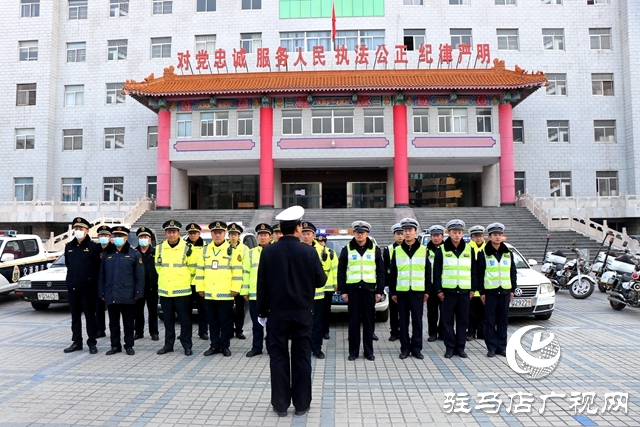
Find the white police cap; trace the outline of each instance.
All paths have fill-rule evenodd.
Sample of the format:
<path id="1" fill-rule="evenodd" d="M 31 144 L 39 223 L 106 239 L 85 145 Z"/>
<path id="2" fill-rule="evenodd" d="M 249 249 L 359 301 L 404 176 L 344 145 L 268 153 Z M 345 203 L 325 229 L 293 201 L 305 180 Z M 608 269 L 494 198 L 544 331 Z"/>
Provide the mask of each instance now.
<path id="1" fill-rule="evenodd" d="M 430 235 L 438 234 L 442 234 L 443 235 L 445 231 L 445 229 L 443 226 L 439 225 L 433 225 L 427 230 Z"/>
<path id="2" fill-rule="evenodd" d="M 299 221 L 303 217 L 304 213 L 304 208 L 300 206 L 296 205 L 288 208 L 279 213 L 275 218 L 277 220 L 282 222 L 295 221 Z"/>
<path id="3" fill-rule="evenodd" d="M 405 218 L 400 221 L 400 225 L 403 229 L 408 228 L 414 228 L 417 230 L 419 229 L 419 225 L 418 221 L 412 218 Z"/>
<path id="4" fill-rule="evenodd" d="M 495 233 L 504 233 L 505 227 L 502 223 L 495 222 L 497 223 L 488 224 L 487 230 L 488 234 Z"/>
<path id="5" fill-rule="evenodd" d="M 473 225 L 468 231 L 470 235 L 477 234 L 483 234 L 483 236 L 485 232 L 485 228 L 483 226 L 479 225 Z"/>
<path id="6" fill-rule="evenodd" d="M 356 232 L 365 232 L 369 233 L 371 230 L 371 225 L 368 223 L 364 221 L 356 221 L 352 223 L 352 229 Z"/>
<path id="7" fill-rule="evenodd" d="M 465 222 L 459 219 L 453 219 L 446 224 L 446 229 L 449 230 L 464 230 L 465 228 Z"/>
<path id="8" fill-rule="evenodd" d="M 391 231 L 394 233 L 398 232 L 402 232 L 402 227 L 400 223 L 396 223 L 391 227 Z"/>

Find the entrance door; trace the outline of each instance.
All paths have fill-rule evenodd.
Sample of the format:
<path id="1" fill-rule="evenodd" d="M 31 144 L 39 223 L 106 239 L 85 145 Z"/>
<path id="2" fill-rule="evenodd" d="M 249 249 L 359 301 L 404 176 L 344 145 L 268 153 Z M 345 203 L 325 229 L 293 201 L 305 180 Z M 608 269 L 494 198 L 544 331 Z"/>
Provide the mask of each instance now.
<path id="1" fill-rule="evenodd" d="M 322 208 L 322 197 L 323 183 L 283 183 L 283 195 L 282 199 L 283 203 L 283 208 L 287 208 L 296 205 L 302 206 L 304 208 Z"/>
<path id="2" fill-rule="evenodd" d="M 347 208 L 347 182 L 328 182 L 322 184 L 322 206 L 324 209 L 333 208 Z"/>

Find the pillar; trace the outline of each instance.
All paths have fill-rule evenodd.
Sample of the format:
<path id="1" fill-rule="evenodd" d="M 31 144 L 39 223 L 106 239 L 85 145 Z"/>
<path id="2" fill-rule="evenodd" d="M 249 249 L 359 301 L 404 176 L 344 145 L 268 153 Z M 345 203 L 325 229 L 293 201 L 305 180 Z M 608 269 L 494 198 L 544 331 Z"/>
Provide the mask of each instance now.
<path id="1" fill-rule="evenodd" d="M 156 209 L 160 210 L 165 209 L 171 209 L 171 164 L 169 158 L 169 145 L 171 121 L 171 111 L 163 110 L 158 111 L 158 135 L 157 158 L 157 192 Z"/>
<path id="2" fill-rule="evenodd" d="M 394 207 L 409 207 L 409 185 L 407 144 L 407 109 L 403 102 L 402 94 L 398 94 L 396 104 L 393 108 L 394 146 L 394 162 L 393 166 L 394 176 Z"/>
<path id="3" fill-rule="evenodd" d="M 274 209 L 274 171 L 273 148 L 273 108 L 267 99 L 263 99 L 262 106 L 260 110 L 260 156 L 259 171 L 260 175 L 259 182 L 260 187 L 259 204 L 259 208 L 270 209 Z"/>
<path id="4" fill-rule="evenodd" d="M 501 149 L 500 158 L 500 205 L 515 205 L 515 188 L 514 165 L 514 148 L 513 139 L 512 116 L 512 105 L 509 103 L 504 103 L 499 106 L 499 128 Z"/>

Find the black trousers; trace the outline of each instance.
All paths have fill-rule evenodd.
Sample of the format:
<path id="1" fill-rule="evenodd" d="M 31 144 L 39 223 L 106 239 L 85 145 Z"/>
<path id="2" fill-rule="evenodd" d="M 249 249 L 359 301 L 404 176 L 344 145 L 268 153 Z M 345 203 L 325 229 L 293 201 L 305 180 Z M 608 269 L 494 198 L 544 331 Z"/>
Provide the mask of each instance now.
<path id="1" fill-rule="evenodd" d="M 191 301 L 190 314 L 195 300 L 195 305 L 198 311 L 198 335 L 206 335 L 208 328 L 208 320 L 206 312 L 206 307 L 204 302 L 204 298 L 196 291 L 195 286 L 191 286 L 192 292 L 191 297 Z"/>
<path id="2" fill-rule="evenodd" d="M 443 338 L 446 349 L 454 352 L 464 351 L 466 343 L 466 333 L 468 325 L 470 302 L 470 295 L 468 291 L 463 291 L 460 293 L 450 293 L 444 292 L 445 297 L 441 307 L 441 314 L 443 329 Z M 455 324 L 455 332 L 454 329 L 454 322 Z"/>
<path id="3" fill-rule="evenodd" d="M 270 358 L 271 386 L 271 404 L 276 411 L 283 412 L 287 410 L 292 402 L 296 410 L 304 410 L 310 407 L 312 396 L 311 367 L 311 337 L 313 325 L 313 313 L 307 310 L 298 310 L 294 311 L 270 312 L 268 319 L 268 328 L 270 348 L 269 352 Z M 288 338 L 291 337 L 291 355 L 289 351 Z"/>
<path id="4" fill-rule="evenodd" d="M 243 334 L 243 330 L 246 313 L 245 310 L 245 303 L 244 296 L 240 295 L 234 296 L 235 309 L 232 313 L 233 325 L 233 332 L 237 335 Z"/>
<path id="5" fill-rule="evenodd" d="M 230 346 L 230 341 L 232 334 L 232 315 L 234 300 L 213 300 L 205 299 L 206 312 L 208 319 L 211 348 L 218 349 L 228 349 Z"/>
<path id="6" fill-rule="evenodd" d="M 389 307 L 390 335 L 393 336 L 399 337 L 399 308 L 397 303 L 390 299 L 389 303 Z"/>
<path id="7" fill-rule="evenodd" d="M 362 343 L 365 356 L 373 356 L 373 335 L 375 320 L 375 293 L 366 289 L 360 289 L 354 286 L 350 286 L 347 291 L 348 295 L 349 333 L 348 331 L 349 351 L 349 355 L 354 356 L 358 356 L 360 347 L 361 336 L 360 331 L 360 323 L 362 318 L 363 329 L 362 332 Z"/>
<path id="8" fill-rule="evenodd" d="M 263 342 L 265 334 L 263 326 L 258 322 L 257 307 L 257 302 L 254 300 L 249 300 L 249 308 L 250 316 L 252 320 L 253 328 L 252 327 L 253 336 L 252 351 L 263 351 Z M 267 333 L 266 348 L 268 353 L 270 349 L 269 337 Z"/>
<path id="9" fill-rule="evenodd" d="M 324 299 L 320 299 L 314 300 L 313 326 L 312 333 L 312 351 L 314 352 L 321 351 L 323 342 L 323 333 L 322 335 L 323 321 Z"/>
<path id="10" fill-rule="evenodd" d="M 176 337 L 175 328 L 175 316 L 177 315 L 181 328 L 179 339 L 184 349 L 192 349 L 192 343 L 191 304 L 191 295 L 185 295 L 178 297 L 160 297 L 160 303 L 164 314 L 165 336 L 165 348 L 173 349 Z"/>
<path id="11" fill-rule="evenodd" d="M 323 336 L 330 333 L 330 324 L 331 306 L 333 298 L 334 292 L 332 291 L 329 292 L 325 291 L 324 298 L 324 303 L 322 317 L 323 324 L 322 331 Z"/>
<path id="12" fill-rule="evenodd" d="M 428 336 L 442 336 L 441 306 L 441 300 L 438 298 L 437 293 L 430 293 L 429 298 L 427 302 L 427 310 L 428 332 Z"/>
<path id="13" fill-rule="evenodd" d="M 97 297 L 96 307 L 96 311 L 97 331 L 100 332 L 106 332 L 106 315 L 105 317 L 106 306 L 105 302 L 99 297 Z"/>
<path id="14" fill-rule="evenodd" d="M 507 341 L 508 316 L 510 297 L 510 293 L 504 294 L 486 294 L 485 315 L 485 341 L 488 351 L 506 351 Z"/>
<path id="15" fill-rule="evenodd" d="M 120 318 L 122 318 L 124 333 L 124 348 L 132 348 L 134 344 L 134 325 L 136 308 L 136 304 L 111 304 L 107 306 L 109 317 L 109 329 L 110 333 L 111 347 L 121 348 L 121 341 Z"/>
<path id="16" fill-rule="evenodd" d="M 485 323 L 485 307 L 479 296 L 472 298 L 470 303 L 469 322 L 467 334 L 471 336 L 476 337 L 479 339 L 484 339 Z"/>
<path id="17" fill-rule="evenodd" d="M 145 297 L 136 300 L 136 305 L 135 324 L 134 329 L 136 334 L 140 335 L 144 335 L 145 319 L 145 304 L 148 312 L 148 328 L 150 335 L 159 334 L 158 323 L 158 296 L 157 291 L 155 292 L 150 291 L 145 293 Z"/>
<path id="18" fill-rule="evenodd" d="M 420 292 L 406 291 L 408 292 L 399 292 L 396 294 L 398 300 L 400 331 L 401 353 L 412 353 L 416 354 L 421 352 L 423 344 L 423 320 L 422 320 L 424 308 L 424 293 Z M 410 339 L 409 335 L 409 326 L 410 322 L 412 326 L 412 334 Z"/>
<path id="19" fill-rule="evenodd" d="M 96 313 L 97 289 L 88 289 L 83 291 L 73 290 L 68 290 L 68 297 L 71 314 L 71 319 L 72 339 L 73 343 L 79 346 L 83 345 L 82 328 L 82 314 L 84 313 L 86 325 L 86 331 L 88 336 L 87 343 L 89 347 L 96 345 L 97 330 Z"/>

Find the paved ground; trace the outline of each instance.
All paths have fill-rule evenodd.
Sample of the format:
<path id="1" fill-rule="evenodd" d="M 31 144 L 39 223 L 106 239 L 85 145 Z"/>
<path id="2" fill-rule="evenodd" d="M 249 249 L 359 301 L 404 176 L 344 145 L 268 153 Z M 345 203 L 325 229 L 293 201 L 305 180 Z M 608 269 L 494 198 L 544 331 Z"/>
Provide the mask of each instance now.
<path id="1" fill-rule="evenodd" d="M 557 369 L 545 379 L 529 380 L 512 371 L 503 357 L 488 359 L 480 341 L 468 345 L 469 359 L 443 359 L 443 342 L 425 343 L 425 359 L 398 360 L 399 342 L 388 342 L 387 327 L 378 323 L 377 332 L 381 340 L 375 344 L 376 361 L 347 361 L 346 325 L 340 318 L 334 325 L 330 340 L 325 342 L 326 360 L 313 360 L 313 400 L 310 413 L 302 417 L 279 418 L 271 412 L 268 355 L 245 358 L 250 341 L 232 340 L 232 357 L 202 357 L 209 344 L 196 338 L 193 357 L 185 357 L 180 351 L 159 357 L 155 352 L 162 346 L 146 337 L 135 342 L 136 355 L 117 354 L 107 357 L 109 338 L 98 340 L 99 355 L 90 355 L 86 346 L 83 352 L 63 354 L 62 350 L 70 344 L 70 316 L 65 306 L 53 307 L 45 312 L 37 312 L 14 296 L 0 296 L 0 426 L 27 425 L 64 425 L 147 426 L 188 425 L 252 426 L 421 426 L 426 425 L 495 426 L 640 426 L 638 364 L 640 357 L 640 310 L 627 308 L 621 312 L 612 311 L 603 293 L 596 291 L 588 300 L 573 300 L 566 292 L 558 295 L 556 311 L 550 320 L 539 322 L 556 334 L 562 348 L 562 359 Z M 628 412 L 602 409 L 606 392 L 628 392 Z M 445 393 L 470 394 L 469 413 L 456 412 L 446 402 Z M 495 405 L 483 410 L 477 407 L 482 392 L 494 392 L 502 403 L 498 413 L 491 414 Z M 517 319 L 510 322 L 510 335 L 519 327 L 537 323 L 532 319 Z M 534 400 L 529 411 L 517 395 L 511 400 L 508 394 L 529 393 Z M 566 397 L 549 399 L 541 415 L 541 397 L 554 392 Z M 583 407 L 583 393 L 596 393 L 591 408 Z M 573 392 L 579 393 L 572 405 L 571 396 Z"/>

